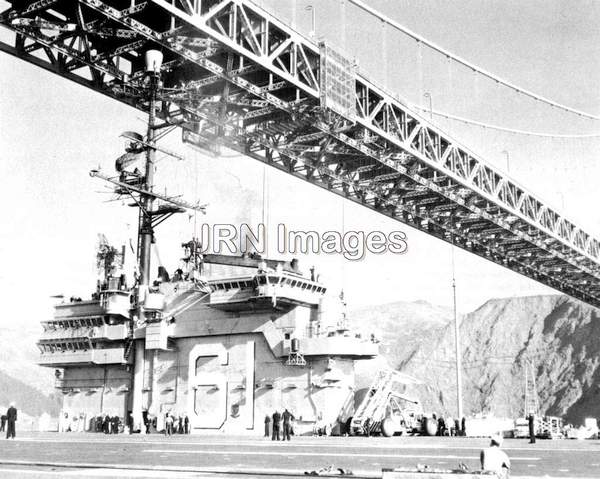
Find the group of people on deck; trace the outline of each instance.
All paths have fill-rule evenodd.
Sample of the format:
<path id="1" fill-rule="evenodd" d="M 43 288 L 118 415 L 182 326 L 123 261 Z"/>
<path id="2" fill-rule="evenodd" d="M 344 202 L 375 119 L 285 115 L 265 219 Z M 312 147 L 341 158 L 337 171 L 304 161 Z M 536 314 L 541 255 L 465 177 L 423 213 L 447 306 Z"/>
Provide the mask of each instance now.
<path id="1" fill-rule="evenodd" d="M 436 436 L 464 436 L 466 429 L 466 418 L 464 417 L 460 420 L 449 417 L 445 418 L 440 415 L 437 419 L 437 429 Z M 431 418 L 436 419 L 436 414 L 433 414 Z"/>
<path id="2" fill-rule="evenodd" d="M 183 416 L 177 416 L 172 413 L 167 412 L 165 416 L 164 426 L 165 426 L 164 432 L 166 436 L 170 436 L 173 434 L 190 434 L 190 424 L 189 419 L 187 415 Z"/>
<path id="3" fill-rule="evenodd" d="M 271 436 L 272 440 L 280 440 L 284 441 L 286 440 L 290 441 L 293 434 L 294 436 L 293 423 L 295 419 L 294 415 L 286 409 L 281 413 L 275 411 L 272 416 L 266 415 L 264 420 L 265 430 L 264 436 L 267 437 Z"/>
<path id="4" fill-rule="evenodd" d="M 67 411 L 62 411 L 59 416 L 58 432 L 95 432 L 109 434 L 116 434 L 125 432 L 123 420 L 117 415 L 110 415 L 106 413 L 102 413 L 96 416 L 82 412 L 78 414 L 76 413 L 71 413 Z"/>

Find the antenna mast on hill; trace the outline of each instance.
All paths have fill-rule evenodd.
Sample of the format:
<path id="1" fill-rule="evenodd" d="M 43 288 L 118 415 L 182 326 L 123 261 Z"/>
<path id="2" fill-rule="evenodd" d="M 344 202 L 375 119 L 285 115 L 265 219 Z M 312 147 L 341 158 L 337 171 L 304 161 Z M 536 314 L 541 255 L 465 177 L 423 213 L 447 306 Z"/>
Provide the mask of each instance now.
<path id="1" fill-rule="evenodd" d="M 538 416 L 539 406 L 536 383 L 535 367 L 533 359 L 526 359 L 525 362 L 524 372 L 525 378 L 525 389 L 524 412 L 524 416 L 527 417 L 531 415 Z"/>

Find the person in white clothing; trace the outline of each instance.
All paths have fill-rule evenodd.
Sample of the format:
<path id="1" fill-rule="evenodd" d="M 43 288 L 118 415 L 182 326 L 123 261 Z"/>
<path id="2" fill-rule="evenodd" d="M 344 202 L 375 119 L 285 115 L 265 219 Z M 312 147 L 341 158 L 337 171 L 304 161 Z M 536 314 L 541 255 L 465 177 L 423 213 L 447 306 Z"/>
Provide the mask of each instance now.
<path id="1" fill-rule="evenodd" d="M 510 460 L 505 452 L 501 450 L 501 447 L 503 440 L 501 435 L 497 434 L 492 436 L 490 446 L 487 448 L 482 450 L 480 454 L 481 467 L 483 471 L 490 472 L 495 472 L 499 478 L 508 478 L 510 469 Z"/>

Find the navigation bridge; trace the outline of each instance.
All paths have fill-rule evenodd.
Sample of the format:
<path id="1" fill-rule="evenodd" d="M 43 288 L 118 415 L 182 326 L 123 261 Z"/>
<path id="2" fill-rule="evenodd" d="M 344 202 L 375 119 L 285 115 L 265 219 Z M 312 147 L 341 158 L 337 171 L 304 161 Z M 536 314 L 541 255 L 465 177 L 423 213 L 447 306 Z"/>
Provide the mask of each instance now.
<path id="1" fill-rule="evenodd" d="M 118 278 L 111 278 L 105 288 L 98 291 L 91 300 L 83 301 L 79 298 L 73 298 L 68 302 L 56 305 L 53 319 L 41 322 L 44 330 L 37 344 L 41 353 L 38 363 L 43 366 L 61 367 L 80 364 L 123 365 L 131 362 L 127 355 L 127 351 L 130 334 L 129 316 L 130 308 L 130 294 L 123 286 L 119 286 Z"/>
<path id="2" fill-rule="evenodd" d="M 593 305 L 600 306 L 600 243 L 572 222 L 453 139 L 357 71 L 353 63 L 326 44 L 303 36 L 248 0 L 139 0 L 123 1 L 80 0 L 74 3 L 56 0 L 16 1 L 0 17 L 0 24 L 12 32 L 12 40 L 0 44 L 1 50 L 142 110 L 149 108 L 143 94 L 144 52 L 157 48 L 164 53 L 161 117 L 183 129 L 183 140 L 215 153 L 225 146 L 289 173 Z"/>

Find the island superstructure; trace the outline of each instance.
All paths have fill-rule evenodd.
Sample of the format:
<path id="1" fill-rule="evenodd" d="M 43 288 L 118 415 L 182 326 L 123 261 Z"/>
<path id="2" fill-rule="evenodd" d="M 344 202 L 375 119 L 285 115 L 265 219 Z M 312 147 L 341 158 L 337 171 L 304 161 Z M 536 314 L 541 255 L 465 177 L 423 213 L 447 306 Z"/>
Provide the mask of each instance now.
<path id="1" fill-rule="evenodd" d="M 314 273 L 302 275 L 297 262 L 265 259 L 256 254 L 229 256 L 202 253 L 202 246 L 195 238 L 183 244 L 183 263 L 170 276 L 162 266 L 153 271 L 149 260 L 154 228 L 171 214 L 202 207 L 153 193 L 154 155 L 161 148 L 156 141 L 156 133 L 160 128 L 155 113 L 159 91 L 160 53 L 150 51 L 147 59 L 149 122 L 147 137 L 128 132 L 125 136 L 132 141 L 117 162 L 118 177 L 109 177 L 96 170 L 92 174 L 113 183 L 117 194 L 133 198 L 140 212 L 137 255 L 139 274 L 131 287 L 121 270 L 124 253 L 107 247 L 98 256 L 105 272 L 90 300 L 75 299 L 56 306 L 53 320 L 43 322 L 44 331 L 39 341 L 41 365 L 56 368 L 57 387 L 63 392 L 63 411 L 72 414 L 119 416 L 135 430 L 141 430 L 149 418 L 157 417 L 159 425 L 166 413 L 189 417 L 192 433 L 205 430 L 262 433 L 264 417 L 287 408 L 295 414 L 297 434 L 311 431 L 318 420 L 333 426 L 347 421 L 354 411 L 354 361 L 377 356 L 377 345 L 346 328 L 342 310 L 337 309 Z M 126 168 L 142 155 L 146 159 L 145 175 Z"/>

